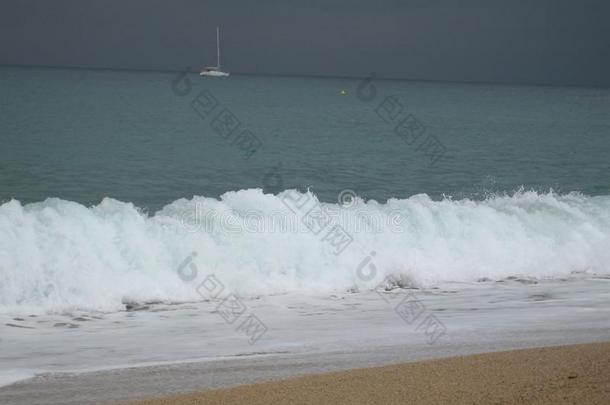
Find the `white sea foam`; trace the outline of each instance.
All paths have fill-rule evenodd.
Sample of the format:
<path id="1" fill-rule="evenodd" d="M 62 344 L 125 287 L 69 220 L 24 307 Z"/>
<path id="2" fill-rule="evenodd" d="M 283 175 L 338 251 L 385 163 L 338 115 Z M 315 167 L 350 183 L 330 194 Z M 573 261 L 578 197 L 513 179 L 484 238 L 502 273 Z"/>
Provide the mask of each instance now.
<path id="1" fill-rule="evenodd" d="M 20 370 L 10 370 L 12 369 L 4 370 L 0 370 L 0 387 L 6 386 L 14 383 L 20 381 L 25 380 L 29 378 L 34 377 L 35 373 L 30 373 Z"/>
<path id="2" fill-rule="evenodd" d="M 0 206 L 0 311 L 61 311 L 73 308 L 112 310 L 121 308 L 124 301 L 185 301 L 202 299 L 196 288 L 206 275 L 214 274 L 227 290 L 246 296 L 297 291 L 314 294 L 376 287 L 389 274 L 423 287 L 446 281 L 475 281 L 481 278 L 498 279 L 515 275 L 537 278 L 563 278 L 575 272 L 610 274 L 610 196 L 590 197 L 575 193 L 564 195 L 552 193 L 521 192 L 508 196 L 492 196 L 483 201 L 449 199 L 434 201 L 424 195 L 381 203 L 358 200 L 349 208 L 323 203 L 326 214 L 321 221 L 309 224 L 317 231 L 320 223 L 329 223 L 317 235 L 302 223 L 301 217 L 318 202 L 314 195 L 287 191 L 275 196 L 253 189 L 226 193 L 219 199 L 199 197 L 177 200 L 152 216 L 144 215 L 135 205 L 107 198 L 94 208 L 58 199 L 23 205 L 17 201 L 9 201 Z M 326 234 L 335 225 L 340 225 L 353 240 L 339 255 Z M 193 280 L 185 277 L 184 268 L 197 271 Z M 307 203 L 294 213 L 288 207 L 295 208 L 296 200 Z"/>

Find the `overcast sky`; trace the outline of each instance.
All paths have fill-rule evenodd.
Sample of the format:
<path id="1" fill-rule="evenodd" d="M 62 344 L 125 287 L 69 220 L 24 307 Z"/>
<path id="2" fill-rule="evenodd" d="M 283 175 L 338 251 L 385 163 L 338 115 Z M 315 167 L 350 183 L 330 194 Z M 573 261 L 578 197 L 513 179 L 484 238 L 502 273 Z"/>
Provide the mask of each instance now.
<path id="1" fill-rule="evenodd" d="M 198 1 L 194 0 L 0 0 L 0 64 L 72 66 L 150 69 L 181 69 L 187 66 L 199 67 L 215 63 L 215 26 L 220 25 L 225 68 L 232 72 L 359 76 L 375 71 L 382 77 L 416 79 L 610 86 L 610 1 L 605 0 L 242 0 Z"/>

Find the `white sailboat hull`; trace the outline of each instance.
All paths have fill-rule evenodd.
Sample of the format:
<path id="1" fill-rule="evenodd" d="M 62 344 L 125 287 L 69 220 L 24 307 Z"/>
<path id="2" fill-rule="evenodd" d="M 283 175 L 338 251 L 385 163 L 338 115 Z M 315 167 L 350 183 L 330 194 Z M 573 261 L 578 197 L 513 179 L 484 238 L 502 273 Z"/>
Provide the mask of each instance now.
<path id="1" fill-rule="evenodd" d="M 217 77 L 225 77 L 229 76 L 229 72 L 224 72 L 221 70 L 220 49 L 220 36 L 219 27 L 216 27 L 216 31 L 217 59 L 217 63 L 215 66 L 211 66 L 207 67 L 200 71 L 200 76 Z"/>
<path id="2" fill-rule="evenodd" d="M 200 72 L 200 76 L 220 77 L 226 77 L 230 75 L 228 72 L 216 71 L 205 71 L 205 70 Z"/>

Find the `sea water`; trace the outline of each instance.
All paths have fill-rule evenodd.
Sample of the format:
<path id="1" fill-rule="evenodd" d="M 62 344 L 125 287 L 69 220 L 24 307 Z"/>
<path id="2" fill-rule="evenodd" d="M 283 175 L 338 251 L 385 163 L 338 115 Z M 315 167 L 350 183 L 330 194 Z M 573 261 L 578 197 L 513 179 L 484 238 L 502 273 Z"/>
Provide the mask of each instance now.
<path id="1" fill-rule="evenodd" d="M 448 355 L 474 341 L 490 349 L 608 339 L 608 278 L 610 263 L 610 89 L 384 81 L 373 78 L 345 79 L 233 76 L 221 79 L 200 78 L 195 72 L 148 72 L 4 67 L 0 69 L 0 293 L 2 384 L 44 371 L 78 371 L 259 353 L 326 352 L 353 345 L 355 353 L 384 344 L 390 347 L 426 345 L 427 334 L 418 328 L 425 315 L 441 321 L 440 354 Z M 244 307 L 243 317 L 256 316 L 266 328 L 253 343 L 239 321 L 223 318 L 220 304 L 232 297 Z M 408 297 L 426 312 L 410 324 L 398 305 Z M 392 304 L 378 293 L 403 294 Z"/>
<path id="2" fill-rule="evenodd" d="M 201 271 L 221 272 L 234 289 L 247 296 L 295 291 L 345 291 L 351 288 L 372 288 L 389 274 L 421 287 L 444 281 L 472 281 L 513 276 L 562 278 L 574 272 L 608 273 L 610 264 L 610 91 L 605 89 L 566 88 L 336 79 L 235 76 L 224 79 L 199 78 L 194 72 L 133 72 L 5 67 L 1 69 L 2 109 L 0 120 L 0 310 L 84 308 L 104 310 L 119 309 L 125 299 L 175 301 L 196 299 L 198 295 L 175 274 L 178 266 L 194 252 Z M 332 221 L 324 230 L 307 227 L 303 217 L 319 201 Z M 339 255 L 323 236 L 333 225 L 341 228 L 352 241 Z M 376 274 L 365 282 L 354 272 L 357 265 L 374 251 Z M 313 203 L 299 212 L 290 209 L 288 189 Z"/>

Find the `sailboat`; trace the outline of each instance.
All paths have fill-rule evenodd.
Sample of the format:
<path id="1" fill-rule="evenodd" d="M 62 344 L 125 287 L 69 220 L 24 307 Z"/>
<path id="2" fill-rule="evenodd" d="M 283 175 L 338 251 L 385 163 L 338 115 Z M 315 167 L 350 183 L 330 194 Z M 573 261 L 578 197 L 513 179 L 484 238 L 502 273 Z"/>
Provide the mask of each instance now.
<path id="1" fill-rule="evenodd" d="M 219 27 L 216 27 L 217 39 L 217 65 L 212 67 L 207 67 L 200 71 L 200 76 L 204 76 L 223 77 L 229 76 L 229 72 L 223 72 L 221 69 L 220 50 Z"/>

